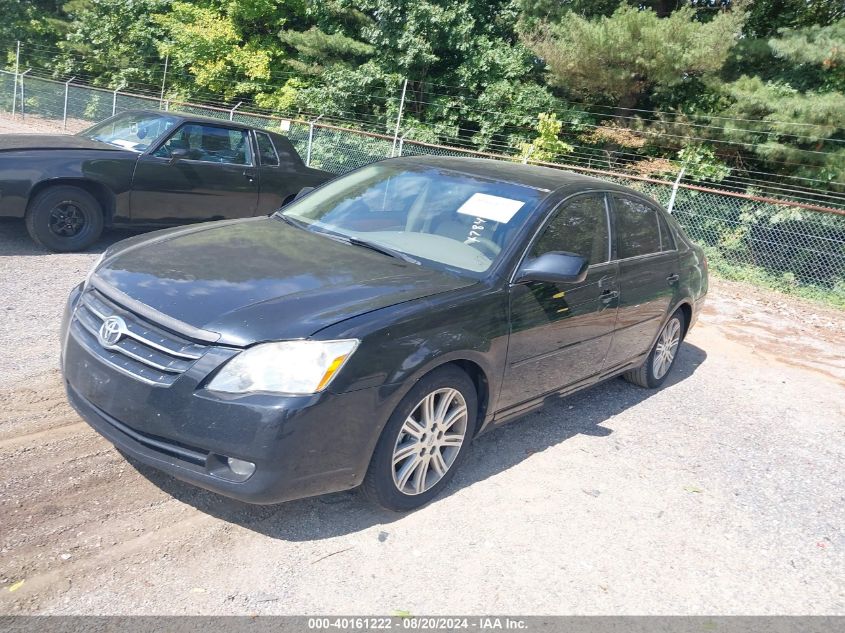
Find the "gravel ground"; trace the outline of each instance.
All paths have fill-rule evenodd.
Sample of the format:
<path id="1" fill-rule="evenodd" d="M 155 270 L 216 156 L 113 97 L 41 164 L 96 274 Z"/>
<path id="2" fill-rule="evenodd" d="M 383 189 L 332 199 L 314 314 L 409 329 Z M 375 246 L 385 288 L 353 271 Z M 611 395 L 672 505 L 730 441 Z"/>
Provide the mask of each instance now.
<path id="1" fill-rule="evenodd" d="M 683 347 L 670 379 L 662 389 L 648 392 L 617 379 L 568 399 L 552 399 L 543 410 L 480 438 L 443 496 L 425 508 L 407 515 L 384 513 L 349 492 L 268 507 L 251 507 L 190 487 L 125 459 L 77 417 L 64 400 L 57 366 L 59 320 L 64 299 L 105 245 L 126 234 L 109 234 L 89 254 L 49 255 L 31 245 L 20 222 L 1 222 L 0 233 L 0 613 L 79 614 L 392 614 L 400 610 L 418 614 L 845 614 L 845 441 L 845 320 L 842 313 L 738 284 L 715 282 L 706 312 Z"/>

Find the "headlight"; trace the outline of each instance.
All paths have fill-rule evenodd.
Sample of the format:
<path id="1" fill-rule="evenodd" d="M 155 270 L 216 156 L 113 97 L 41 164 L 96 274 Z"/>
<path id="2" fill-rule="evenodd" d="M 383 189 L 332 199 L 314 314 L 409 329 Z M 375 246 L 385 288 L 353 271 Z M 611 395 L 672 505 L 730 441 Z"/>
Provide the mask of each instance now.
<path id="1" fill-rule="evenodd" d="M 106 251 L 104 251 L 99 257 L 94 264 L 90 269 L 85 278 L 84 287 L 88 286 L 96 270 L 100 265 L 103 261 L 106 255 Z"/>
<path id="2" fill-rule="evenodd" d="M 211 381 L 206 388 L 216 391 L 234 393 L 265 391 L 293 394 L 313 394 L 324 390 L 359 345 L 358 339 L 327 341 L 287 341 L 260 344 L 247 349 L 231 359 Z"/>

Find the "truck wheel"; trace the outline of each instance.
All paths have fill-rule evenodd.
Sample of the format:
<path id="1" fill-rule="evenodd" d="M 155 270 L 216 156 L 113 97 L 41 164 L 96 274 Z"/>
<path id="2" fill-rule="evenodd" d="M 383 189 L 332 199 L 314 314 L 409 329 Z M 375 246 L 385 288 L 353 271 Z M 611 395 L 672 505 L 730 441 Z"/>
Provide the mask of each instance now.
<path id="1" fill-rule="evenodd" d="M 70 186 L 54 186 L 41 191 L 31 200 L 26 215 L 26 227 L 33 240 L 47 249 L 58 252 L 67 252 L 84 250 L 95 242 L 102 233 L 104 221 L 102 207 L 93 196 L 81 188 Z"/>

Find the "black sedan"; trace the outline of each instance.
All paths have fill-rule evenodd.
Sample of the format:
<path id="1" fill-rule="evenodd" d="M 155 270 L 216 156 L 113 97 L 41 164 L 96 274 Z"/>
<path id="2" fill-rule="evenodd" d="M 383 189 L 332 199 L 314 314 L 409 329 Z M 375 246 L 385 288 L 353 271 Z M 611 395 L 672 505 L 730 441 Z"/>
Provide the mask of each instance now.
<path id="1" fill-rule="evenodd" d="M 707 289 L 706 259 L 673 219 L 653 201 L 625 187 L 551 169 L 485 160 L 422 157 L 387 160 L 364 167 L 308 193 L 271 217 L 213 223 L 131 238 L 110 248 L 70 296 L 63 322 L 62 368 L 70 402 L 89 423 L 124 452 L 184 480 L 245 501 L 269 503 L 358 487 L 387 508 L 404 511 L 430 501 L 452 476 L 473 437 L 539 407 L 548 396 L 568 394 L 619 375 L 643 387 L 659 387 L 667 377 L 682 341 L 701 309 Z"/>
<path id="2" fill-rule="evenodd" d="M 0 135 L 0 217 L 23 217 L 33 240 L 54 251 L 82 251 L 98 238 L 104 227 L 138 226 L 143 227 L 169 226 L 208 220 L 249 217 L 268 214 L 293 198 L 302 187 L 314 187 L 332 178 L 333 174 L 306 167 L 287 137 L 272 132 L 222 120 L 156 111 L 129 111 L 114 116 L 77 135 Z"/>

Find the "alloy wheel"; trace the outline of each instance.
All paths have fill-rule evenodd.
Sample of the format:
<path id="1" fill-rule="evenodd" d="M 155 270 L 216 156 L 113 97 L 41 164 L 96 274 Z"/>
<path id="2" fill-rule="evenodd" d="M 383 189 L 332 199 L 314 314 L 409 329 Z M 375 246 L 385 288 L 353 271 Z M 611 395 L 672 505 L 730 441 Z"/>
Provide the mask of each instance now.
<path id="1" fill-rule="evenodd" d="M 399 491 L 407 495 L 420 495 L 438 483 L 453 465 L 466 438 L 468 418 L 466 401 L 460 391 L 452 388 L 436 389 L 423 398 L 412 411 L 403 424 L 394 445 L 392 460 L 393 483 Z"/>
<path id="2" fill-rule="evenodd" d="M 678 347 L 680 343 L 681 331 L 681 325 L 679 319 L 673 317 L 666 325 L 658 339 L 654 354 L 652 367 L 655 378 L 659 380 L 666 374 L 671 366 L 677 352 Z"/>

